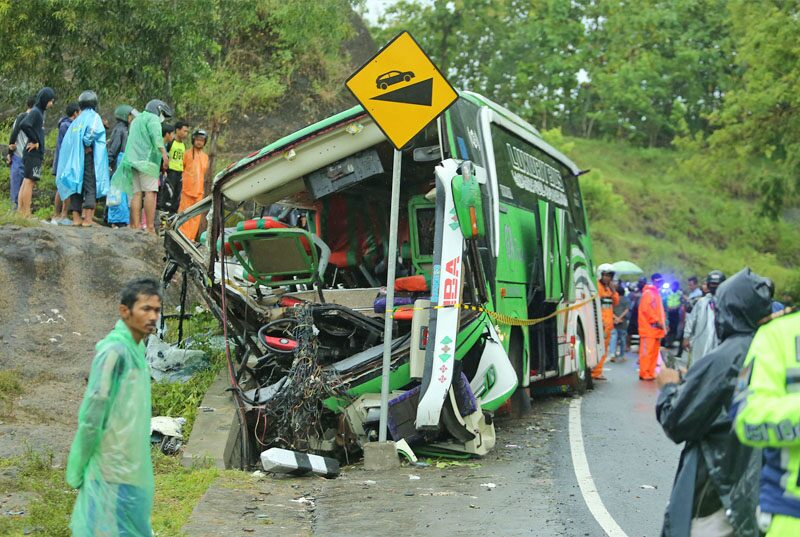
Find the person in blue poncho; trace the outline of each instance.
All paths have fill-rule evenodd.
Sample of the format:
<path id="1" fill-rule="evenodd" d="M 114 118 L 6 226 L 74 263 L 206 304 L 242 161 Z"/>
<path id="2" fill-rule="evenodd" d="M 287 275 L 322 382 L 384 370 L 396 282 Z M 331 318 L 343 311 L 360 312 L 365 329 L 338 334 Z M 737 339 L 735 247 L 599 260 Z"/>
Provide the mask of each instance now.
<path id="1" fill-rule="evenodd" d="M 58 177 L 58 156 L 64 137 L 68 131 L 71 124 L 80 113 L 80 109 L 77 102 L 71 102 L 66 106 L 65 115 L 58 122 L 58 133 L 52 170 L 55 177 Z M 54 202 L 54 212 L 51 223 L 59 225 L 71 225 L 72 223 L 67 217 L 69 207 L 69 203 L 63 203 L 59 193 L 56 191 Z"/>
<path id="2" fill-rule="evenodd" d="M 62 200 L 70 205 L 69 209 L 72 214 L 73 225 L 93 226 L 93 216 L 97 198 L 105 197 L 108 191 L 110 179 L 105 129 L 101 118 L 97 112 L 98 100 L 95 91 L 87 90 L 80 94 L 78 101 L 81 112 L 73 122 L 64 138 L 60 149 L 57 169 L 58 173 L 56 183 Z"/>

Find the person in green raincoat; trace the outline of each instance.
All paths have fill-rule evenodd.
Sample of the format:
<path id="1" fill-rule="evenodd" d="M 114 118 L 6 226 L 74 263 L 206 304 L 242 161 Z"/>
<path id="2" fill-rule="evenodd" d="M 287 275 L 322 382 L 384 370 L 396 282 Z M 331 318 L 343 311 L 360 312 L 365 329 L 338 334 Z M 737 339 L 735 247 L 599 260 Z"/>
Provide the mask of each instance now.
<path id="1" fill-rule="evenodd" d="M 66 479 L 69 485 L 80 490 L 71 517 L 70 527 L 74 536 L 101 536 L 152 537 L 151 518 L 154 489 L 154 481 L 150 447 L 151 393 L 150 374 L 145 355 L 145 338 L 155 331 L 161 308 L 162 297 L 159 283 L 153 279 L 143 278 L 130 281 L 122 290 L 119 308 L 120 318 L 112 331 L 97 344 L 86 391 L 79 411 L 78 428 L 67 460 Z"/>
<path id="2" fill-rule="evenodd" d="M 157 193 L 159 189 L 159 177 L 161 168 L 169 162 L 161 131 L 161 123 L 173 115 L 172 109 L 161 100 L 153 99 L 146 106 L 144 112 L 140 113 L 131 123 L 123 157 L 111 180 L 112 187 L 121 193 L 125 193 L 131 201 L 130 212 L 130 226 L 135 229 L 140 229 L 142 208 L 144 204 L 147 232 L 155 233 L 154 225 Z"/>

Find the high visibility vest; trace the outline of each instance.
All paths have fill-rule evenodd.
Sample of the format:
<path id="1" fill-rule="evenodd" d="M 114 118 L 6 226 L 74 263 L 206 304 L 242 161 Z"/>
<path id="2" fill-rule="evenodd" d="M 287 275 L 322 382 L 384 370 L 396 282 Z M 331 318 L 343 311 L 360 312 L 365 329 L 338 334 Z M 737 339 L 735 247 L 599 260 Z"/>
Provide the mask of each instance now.
<path id="1" fill-rule="evenodd" d="M 169 151 L 169 169 L 180 172 L 183 172 L 183 159 L 185 151 L 185 144 L 176 140 L 174 140 L 171 145 Z"/>

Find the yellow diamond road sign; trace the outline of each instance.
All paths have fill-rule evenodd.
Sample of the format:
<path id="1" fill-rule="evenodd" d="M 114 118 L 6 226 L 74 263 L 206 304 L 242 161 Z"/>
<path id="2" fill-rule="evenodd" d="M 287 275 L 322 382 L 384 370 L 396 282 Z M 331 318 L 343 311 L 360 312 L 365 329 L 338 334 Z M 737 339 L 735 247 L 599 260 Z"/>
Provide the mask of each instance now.
<path id="1" fill-rule="evenodd" d="M 400 149 L 425 127 L 452 104 L 457 98 L 457 93 L 408 32 L 404 32 L 397 36 L 346 81 L 346 85 L 396 148 Z"/>

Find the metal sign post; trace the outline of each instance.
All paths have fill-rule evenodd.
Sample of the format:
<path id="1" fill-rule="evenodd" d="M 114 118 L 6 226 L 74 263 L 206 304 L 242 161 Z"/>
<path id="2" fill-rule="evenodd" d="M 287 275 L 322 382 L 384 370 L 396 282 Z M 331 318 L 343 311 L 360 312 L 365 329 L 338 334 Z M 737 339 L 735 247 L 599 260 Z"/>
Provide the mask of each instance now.
<path id="1" fill-rule="evenodd" d="M 392 178 L 388 256 L 386 302 L 384 336 L 384 343 L 382 369 L 381 400 L 379 430 L 379 441 L 384 443 L 387 439 L 389 383 L 390 377 L 390 367 L 392 348 L 393 318 L 397 253 L 397 246 L 399 211 L 400 184 L 402 153 L 395 148 L 393 161 Z"/>
<path id="2" fill-rule="evenodd" d="M 365 465 L 368 469 L 372 464 L 370 459 L 383 462 L 398 462 L 392 443 L 387 443 L 388 401 L 390 384 L 394 301 L 394 288 L 396 271 L 398 223 L 402 150 L 415 136 L 438 117 L 458 98 L 458 94 L 410 34 L 404 31 L 394 38 L 352 75 L 347 80 L 345 85 L 386 136 L 395 149 L 392 182 L 386 304 L 379 432 L 379 442 L 365 445 Z M 390 447 L 388 451 L 380 452 L 384 447 Z"/>

